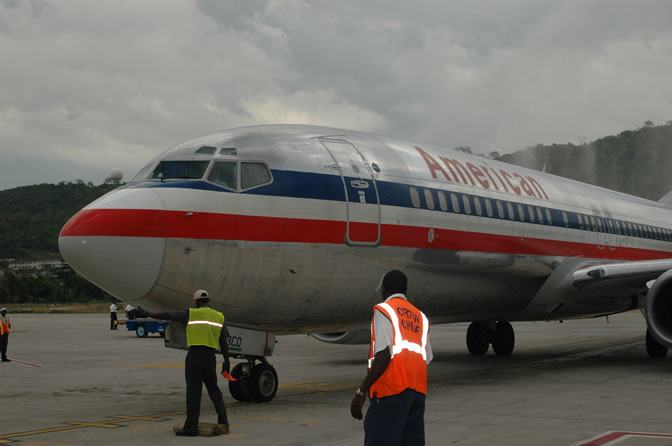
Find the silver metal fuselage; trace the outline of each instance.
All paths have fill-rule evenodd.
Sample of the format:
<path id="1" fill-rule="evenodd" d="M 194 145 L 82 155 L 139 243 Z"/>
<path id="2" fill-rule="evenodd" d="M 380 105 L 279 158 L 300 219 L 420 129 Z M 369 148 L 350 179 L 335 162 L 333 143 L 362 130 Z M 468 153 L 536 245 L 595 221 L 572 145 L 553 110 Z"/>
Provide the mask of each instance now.
<path id="1" fill-rule="evenodd" d="M 672 211 L 660 204 L 515 166 L 446 149 L 390 139 L 359 132 L 311 126 L 258 126 L 224 131 L 176 146 L 152 161 L 143 171 L 146 175 L 162 160 L 232 160 L 265 162 L 273 176 L 271 183 L 247 190 L 228 190 L 202 180 L 148 180 L 141 178 L 110 193 L 80 211 L 64 227 L 58 242 L 63 256 L 78 272 L 120 299 L 153 310 L 179 310 L 191 305 L 191 293 L 200 287 L 209 290 L 213 306 L 225 313 L 228 323 L 283 333 L 336 331 L 367 328 L 373 305 L 381 300 L 376 291 L 384 272 L 397 268 L 409 275 L 409 298 L 435 323 L 482 320 L 545 320 L 584 317 L 621 312 L 634 307 L 631 293 L 598 297 L 578 294 L 558 308 L 534 303 L 551 272 L 568 264 L 588 264 L 595 259 L 614 261 L 669 258 L 672 251 Z M 202 145 L 219 149 L 213 156 L 193 153 Z M 235 148 L 235 154 L 219 154 L 220 148 Z"/>

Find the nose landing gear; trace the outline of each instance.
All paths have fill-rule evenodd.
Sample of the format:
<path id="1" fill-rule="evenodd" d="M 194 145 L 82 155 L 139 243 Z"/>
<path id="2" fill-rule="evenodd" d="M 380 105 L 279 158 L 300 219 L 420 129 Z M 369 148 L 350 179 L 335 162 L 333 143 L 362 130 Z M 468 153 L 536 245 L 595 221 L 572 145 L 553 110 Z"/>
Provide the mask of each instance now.
<path id="1" fill-rule="evenodd" d="M 239 401 L 246 401 L 267 402 L 273 399 L 278 390 L 278 377 L 274 367 L 267 362 L 264 357 L 246 357 L 247 362 L 241 362 L 232 368 L 231 375 L 238 380 L 229 382 L 229 389 L 233 398 Z M 256 366 L 255 361 L 260 361 Z"/>

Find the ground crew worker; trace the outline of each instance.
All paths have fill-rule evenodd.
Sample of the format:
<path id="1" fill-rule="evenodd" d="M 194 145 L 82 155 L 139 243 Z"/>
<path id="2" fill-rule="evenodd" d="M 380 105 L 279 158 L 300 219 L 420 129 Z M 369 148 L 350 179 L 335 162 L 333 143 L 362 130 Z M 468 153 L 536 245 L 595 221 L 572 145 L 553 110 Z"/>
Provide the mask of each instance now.
<path id="1" fill-rule="evenodd" d="M 7 356 L 8 338 L 11 331 L 11 323 L 9 317 L 7 314 L 7 309 L 4 307 L 0 309 L 0 344 L 1 362 L 9 362 L 11 361 Z"/>
<path id="2" fill-rule="evenodd" d="M 198 289 L 194 294 L 194 300 L 197 308 L 190 308 L 183 312 L 171 313 L 158 313 L 148 312 L 140 307 L 136 309 L 136 316 L 181 322 L 186 326 L 187 342 L 189 349 L 185 361 L 185 377 L 187 389 L 186 405 L 187 409 L 187 417 L 183 427 L 174 433 L 179 436 L 197 436 L 202 388 L 202 384 L 205 384 L 208 394 L 214 405 L 218 416 L 217 426 L 218 434 L 229 434 L 229 427 L 226 410 L 222 394 L 217 384 L 216 363 L 215 353 L 218 346 L 221 350 L 224 360 L 222 371 L 230 372 L 230 363 L 227 344 L 228 332 L 224 324 L 224 314 L 208 307 L 209 299 L 207 291 Z"/>
<path id="3" fill-rule="evenodd" d="M 117 328 L 117 307 L 116 305 L 113 301 L 110 306 L 110 330 L 116 330 Z"/>
<path id="4" fill-rule="evenodd" d="M 407 290 L 407 276 L 399 270 L 392 270 L 384 276 L 382 285 L 384 302 L 374 306 L 374 313 L 371 325 L 371 337 L 368 372 L 351 403 L 351 415 L 357 419 L 362 420 L 362 408 L 368 392 L 370 399 L 370 404 L 364 421 L 365 445 L 425 445 L 424 426 L 425 397 L 427 392 L 427 366 L 433 358 L 429 337 L 429 322 L 423 313 L 407 301 L 405 294 Z"/>

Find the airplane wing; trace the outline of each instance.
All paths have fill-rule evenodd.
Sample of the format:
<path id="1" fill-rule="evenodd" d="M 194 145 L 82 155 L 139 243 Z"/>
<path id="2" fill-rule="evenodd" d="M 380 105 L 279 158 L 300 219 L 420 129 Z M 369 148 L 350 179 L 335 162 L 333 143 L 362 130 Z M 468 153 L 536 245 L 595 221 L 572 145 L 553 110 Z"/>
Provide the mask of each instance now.
<path id="1" fill-rule="evenodd" d="M 531 307 L 545 315 L 550 316 L 567 304 L 574 304 L 592 306 L 597 304 L 604 306 L 607 315 L 610 302 L 616 303 L 634 299 L 646 292 L 657 278 L 665 272 L 672 269 L 672 259 L 612 262 L 604 261 L 595 261 L 574 258 L 567 260 L 558 266 L 547 279 L 530 304 Z M 637 302 L 633 300 L 633 307 L 637 306 Z"/>

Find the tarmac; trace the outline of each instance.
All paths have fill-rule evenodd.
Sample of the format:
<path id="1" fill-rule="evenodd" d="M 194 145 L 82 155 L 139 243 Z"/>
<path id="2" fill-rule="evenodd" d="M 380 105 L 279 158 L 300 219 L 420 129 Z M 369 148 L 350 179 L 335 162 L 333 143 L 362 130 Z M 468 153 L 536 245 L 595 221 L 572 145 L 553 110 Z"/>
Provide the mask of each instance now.
<path id="1" fill-rule="evenodd" d="M 269 358 L 279 374 L 280 386 L 276 398 L 268 403 L 240 403 L 230 398 L 225 380 L 221 380 L 232 433 L 219 437 L 175 438 L 172 425 L 185 421 L 184 351 L 163 348 L 163 340 L 156 334 L 142 339 L 122 327 L 110 332 L 108 315 L 11 314 L 12 322 L 8 355 L 14 362 L 0 364 L 0 444 L 41 446 L 147 444 L 321 445 L 362 445 L 364 436 L 362 422 L 350 418 L 349 404 L 366 372 L 367 345 L 329 345 L 305 336 L 280 336 L 273 357 Z M 470 357 L 465 346 L 466 324 L 433 326 L 430 335 L 435 359 L 429 367 L 429 383 L 425 417 L 427 445 L 672 445 L 672 359 L 649 360 L 644 345 L 645 324 L 640 313 L 633 312 L 609 318 L 548 323 L 514 323 L 517 347 L 511 357 L 497 357 L 491 352 L 481 357 Z M 216 422 L 216 416 L 204 390 L 201 421 Z"/>

